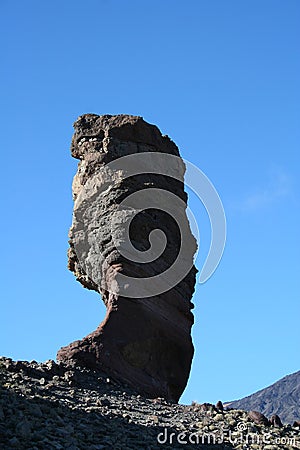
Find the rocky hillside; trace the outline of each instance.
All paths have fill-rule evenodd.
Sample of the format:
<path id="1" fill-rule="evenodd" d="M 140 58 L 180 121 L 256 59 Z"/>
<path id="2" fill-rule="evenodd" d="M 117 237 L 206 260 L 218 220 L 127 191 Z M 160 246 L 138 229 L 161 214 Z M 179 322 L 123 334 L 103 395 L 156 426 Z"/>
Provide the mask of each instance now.
<path id="1" fill-rule="evenodd" d="M 270 386 L 242 399 L 228 403 L 227 405 L 233 408 L 243 409 L 248 411 L 254 409 L 268 416 L 275 414 L 279 415 L 281 419 L 284 423 L 292 423 L 296 420 L 300 420 L 300 371 L 299 371 L 281 379 Z"/>
<path id="2" fill-rule="evenodd" d="M 104 373 L 63 363 L 58 364 L 50 360 L 44 363 L 13 361 L 7 358 L 0 358 L 0 448 L 4 450 L 15 449 L 52 450 L 153 449 L 161 448 L 166 449 L 256 449 L 271 450 L 300 448 L 299 426 L 282 426 L 278 418 L 273 418 L 271 423 L 263 416 L 256 412 L 247 413 L 241 410 L 224 411 L 221 401 L 216 406 L 208 404 L 186 406 L 168 402 L 161 398 L 151 399 L 142 397 L 127 386 L 119 384 Z"/>

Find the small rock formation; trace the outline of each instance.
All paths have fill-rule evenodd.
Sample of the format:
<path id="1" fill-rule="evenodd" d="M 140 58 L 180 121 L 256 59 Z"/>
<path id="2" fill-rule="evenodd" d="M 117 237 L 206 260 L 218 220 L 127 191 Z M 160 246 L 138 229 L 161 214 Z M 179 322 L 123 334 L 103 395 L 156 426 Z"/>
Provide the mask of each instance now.
<path id="1" fill-rule="evenodd" d="M 282 428 L 283 426 L 283 425 L 279 416 L 277 415 L 272 415 L 272 417 L 270 419 L 270 423 L 275 427 Z"/>
<path id="2" fill-rule="evenodd" d="M 125 115 L 106 115 L 84 114 L 75 122 L 71 148 L 72 156 L 80 160 L 73 184 L 74 212 L 69 237 L 68 267 L 83 286 L 100 293 L 107 309 L 106 316 L 97 329 L 83 339 L 60 349 L 57 355 L 58 361 L 74 362 L 80 366 L 102 370 L 115 379 L 133 387 L 139 392 L 152 398 L 160 397 L 177 402 L 185 388 L 189 375 L 193 354 L 191 331 L 193 320 L 191 298 L 194 290 L 196 270 L 193 264 L 196 242 L 191 232 L 186 214 L 186 196 L 183 180 L 185 168 L 176 145 L 155 126 L 147 123 L 140 117 Z M 182 238 L 187 240 L 187 250 L 178 265 L 178 256 L 182 246 Z M 176 271 L 169 275 L 168 269 L 176 265 Z M 141 201 L 136 198 L 136 193 L 143 197 Z M 127 162 L 125 156 L 135 157 Z M 126 202 L 128 198 L 134 199 L 131 203 Z M 185 265 L 188 269 L 180 273 Z M 166 193 L 168 200 L 162 200 Z M 163 244 L 163 251 L 157 253 Z M 160 200 L 163 207 L 157 206 Z M 130 244 L 125 239 L 129 236 Z"/>
<path id="3" fill-rule="evenodd" d="M 269 420 L 261 413 L 257 411 L 250 411 L 248 415 L 249 419 L 253 421 L 253 422 L 257 424 L 261 424 L 267 426 L 270 424 Z"/>
<path id="4" fill-rule="evenodd" d="M 219 400 L 216 404 L 217 411 L 218 410 L 222 412 L 224 411 L 224 407 L 222 401 Z"/>

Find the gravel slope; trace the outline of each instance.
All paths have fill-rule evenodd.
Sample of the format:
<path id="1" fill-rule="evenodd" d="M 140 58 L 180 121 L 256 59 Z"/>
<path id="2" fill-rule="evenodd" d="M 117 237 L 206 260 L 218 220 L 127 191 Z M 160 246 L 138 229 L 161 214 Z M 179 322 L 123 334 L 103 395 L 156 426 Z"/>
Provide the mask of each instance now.
<path id="1" fill-rule="evenodd" d="M 169 403 L 161 399 L 147 399 L 137 395 L 126 386 L 119 385 L 102 373 L 62 364 L 57 364 L 51 360 L 44 363 L 13 361 L 7 358 L 0 358 L 0 449 L 62 450 L 141 449 L 232 449 L 254 449 L 271 450 L 300 448 L 299 427 L 286 426 L 282 427 L 267 426 L 253 421 L 245 411 L 237 410 L 222 411 L 222 404 L 218 408 L 208 404 L 187 406 Z"/>

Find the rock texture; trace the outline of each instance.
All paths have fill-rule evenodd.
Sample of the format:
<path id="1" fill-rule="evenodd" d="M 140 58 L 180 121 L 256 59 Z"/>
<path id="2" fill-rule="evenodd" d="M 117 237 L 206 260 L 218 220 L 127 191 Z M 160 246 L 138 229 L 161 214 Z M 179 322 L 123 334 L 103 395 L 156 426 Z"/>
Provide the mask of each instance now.
<path id="1" fill-rule="evenodd" d="M 279 450 L 292 450 L 300 448 L 299 425 L 278 427 L 254 422 L 246 411 L 238 410 L 222 411 L 210 404 L 180 405 L 168 402 L 160 398 L 148 399 L 139 395 L 127 386 L 118 383 L 103 372 L 76 367 L 74 364 L 56 363 L 50 360 L 43 363 L 18 361 L 0 357 L 0 448 L 7 450 L 13 449 L 44 450 L 139 450 L 168 449 Z"/>
<path id="2" fill-rule="evenodd" d="M 255 410 L 267 416 L 279 416 L 283 423 L 292 423 L 300 418 L 300 371 L 299 371 L 281 379 L 270 386 L 242 399 L 228 403 L 225 405 L 235 408 L 250 410 Z M 279 424 L 277 418 L 275 423 Z"/>
<path id="3" fill-rule="evenodd" d="M 86 337 L 60 349 L 57 355 L 58 361 L 73 362 L 81 366 L 105 371 L 112 376 L 135 387 L 140 393 L 153 397 L 162 397 L 177 402 L 187 384 L 193 355 L 191 332 L 193 321 L 191 298 L 194 290 L 196 269 L 193 265 L 196 242 L 190 230 L 186 214 L 186 195 L 183 182 L 185 167 L 179 156 L 178 148 L 167 136 L 163 136 L 156 126 L 146 123 L 141 117 L 122 115 L 115 116 L 87 114 L 79 117 L 75 124 L 71 147 L 72 156 L 80 160 L 73 184 L 74 209 L 72 226 L 70 230 L 69 268 L 84 287 L 99 292 L 107 308 L 106 316 L 97 329 Z M 118 164 L 121 158 L 130 155 L 138 158 L 137 170 L 132 172 L 133 162 Z M 187 250 L 179 265 L 177 256 L 181 247 L 182 236 L 188 241 Z M 154 259 L 151 235 L 159 248 L 164 242 L 164 251 Z M 176 283 L 171 276 L 159 276 L 177 264 Z M 168 194 L 162 209 L 154 207 L 164 194 Z M 187 262 L 188 269 L 181 278 L 180 266 Z M 165 175 L 174 158 L 173 176 Z M 159 163 L 157 156 L 169 157 L 167 164 Z M 126 229 L 133 247 L 126 247 Z M 147 255 L 143 257 L 130 258 L 131 252 Z M 142 201 L 138 201 L 132 194 L 142 195 Z M 153 171 L 149 174 L 149 164 L 152 160 Z M 179 222 L 172 217 L 172 204 L 174 214 L 179 218 Z M 145 172 L 140 162 L 147 162 Z M 155 234 L 158 228 L 165 235 Z M 128 203 L 126 198 L 133 198 L 133 203 Z M 111 167 L 116 162 L 117 170 Z M 151 207 L 144 206 L 148 201 Z"/>

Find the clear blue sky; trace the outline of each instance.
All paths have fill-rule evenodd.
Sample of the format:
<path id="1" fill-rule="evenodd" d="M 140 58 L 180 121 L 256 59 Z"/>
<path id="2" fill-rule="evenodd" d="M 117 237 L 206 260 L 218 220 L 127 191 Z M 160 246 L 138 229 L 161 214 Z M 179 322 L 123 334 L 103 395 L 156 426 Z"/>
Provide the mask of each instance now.
<path id="1" fill-rule="evenodd" d="M 287 374 L 299 370 L 299 299 L 300 201 L 299 197 L 300 39 L 300 4 L 298 0 L 259 0 L 123 1 L 111 0 L 17 1 L 1 0 L 1 138 L 2 158 L 1 283 L 0 354 L 19 359 L 53 360 L 59 347 L 81 338 L 97 327 L 104 314 L 104 308 L 96 293 L 84 289 L 67 270 L 67 235 L 72 213 L 71 182 L 78 163 L 70 157 L 69 150 L 73 121 L 83 113 L 113 114 L 124 113 L 140 115 L 170 136 L 180 148 L 182 156 L 200 167 L 213 182 L 222 199 L 227 216 L 228 234 L 225 252 L 218 270 L 206 284 L 198 286 L 193 300 L 196 306 L 193 336 L 196 351 L 188 386 L 182 398 L 183 402 L 229 400 L 242 397 L 268 385 Z M 197 218 L 202 239 L 198 264 L 205 258 L 210 239 L 208 221 L 200 202 L 191 195 L 190 205 Z"/>

